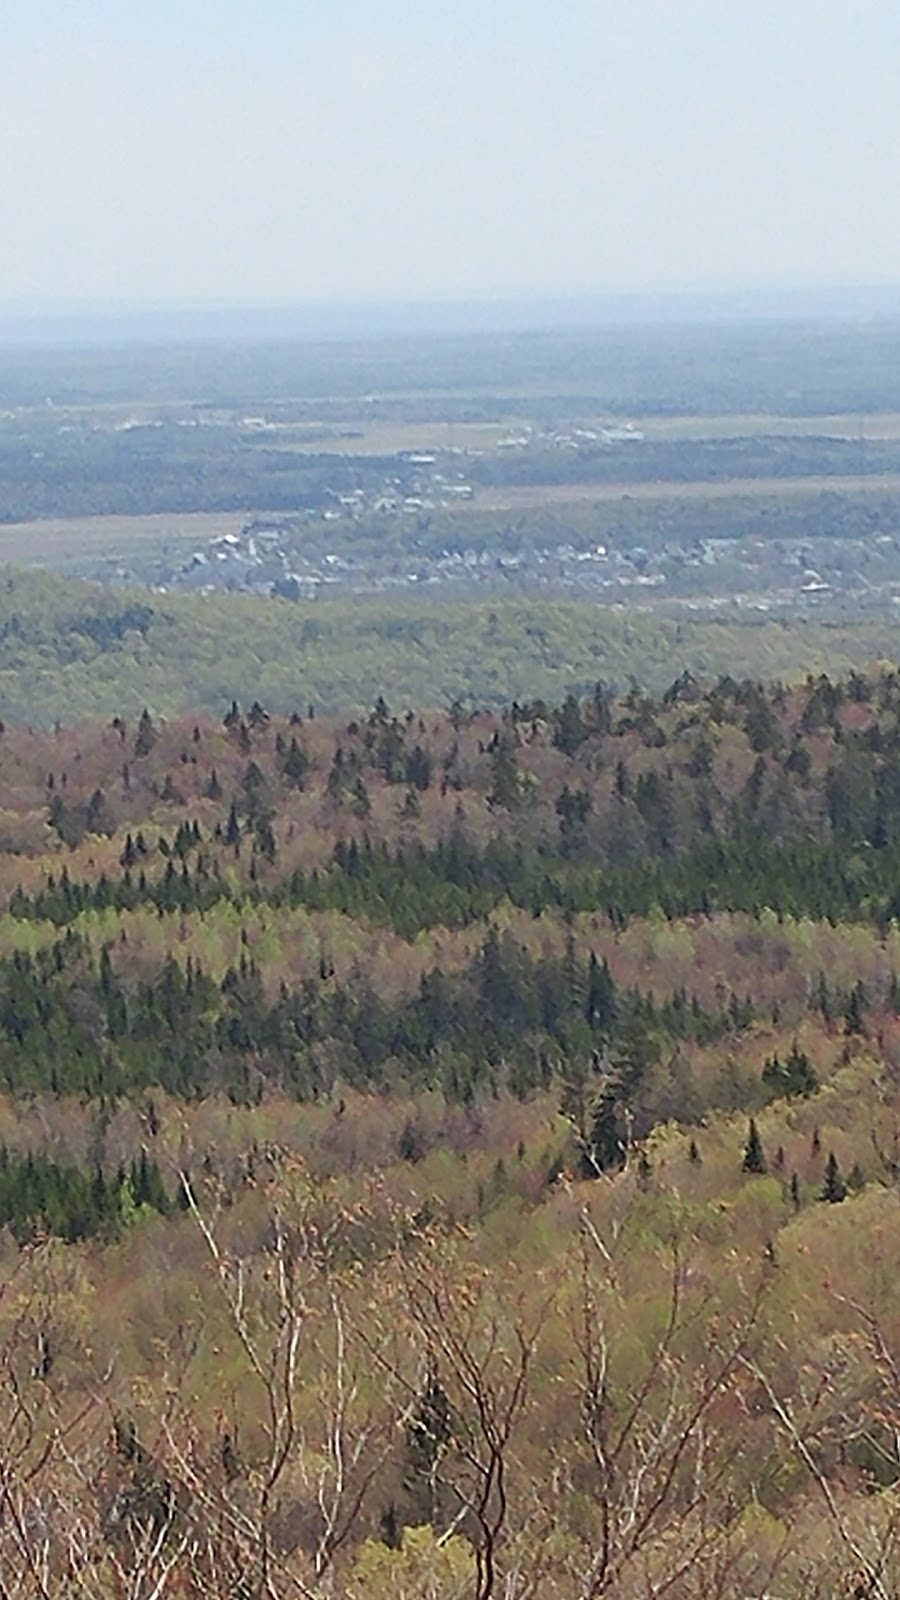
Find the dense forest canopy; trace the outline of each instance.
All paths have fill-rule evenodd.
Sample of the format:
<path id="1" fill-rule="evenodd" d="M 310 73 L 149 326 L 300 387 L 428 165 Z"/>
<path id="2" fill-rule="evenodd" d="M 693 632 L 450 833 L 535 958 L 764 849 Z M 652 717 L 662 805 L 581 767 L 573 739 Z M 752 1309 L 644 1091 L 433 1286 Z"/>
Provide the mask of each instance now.
<path id="1" fill-rule="evenodd" d="M 195 711 L 219 715 L 234 695 L 249 705 L 257 697 L 274 713 L 312 706 L 321 717 L 360 714 L 382 694 L 395 709 L 503 706 L 515 699 L 560 701 L 571 691 L 587 697 L 598 679 L 622 691 L 633 681 L 651 694 L 662 694 L 682 666 L 711 680 L 721 675 L 791 679 L 809 672 L 843 673 L 890 657 L 897 637 L 894 611 L 848 621 L 767 617 L 753 612 L 721 618 L 599 608 L 594 602 L 527 598 L 448 600 L 412 599 L 292 602 L 245 595 L 163 595 L 139 589 L 110 589 L 48 574 L 0 569 L 0 717 L 5 723 L 43 725 L 95 717 L 138 716 L 146 705 L 155 715 L 172 716 Z"/>
<path id="2" fill-rule="evenodd" d="M 0 731 L 0 1446 L 7 1512 L 0 1522 L 0 1578 L 10 1594 L 65 1595 L 447 1597 L 720 1596 L 896 1593 L 900 1314 L 894 1267 L 900 1154 L 900 670 L 880 668 L 786 679 L 682 673 L 657 694 L 605 685 L 491 708 L 407 711 L 376 692 L 364 712 L 330 721 L 300 697 L 290 710 L 228 696 L 215 714 L 126 710 L 83 724 Z M 88 647 L 116 634 L 113 606 L 80 616 Z M 126 633 L 153 627 L 132 598 Z"/>

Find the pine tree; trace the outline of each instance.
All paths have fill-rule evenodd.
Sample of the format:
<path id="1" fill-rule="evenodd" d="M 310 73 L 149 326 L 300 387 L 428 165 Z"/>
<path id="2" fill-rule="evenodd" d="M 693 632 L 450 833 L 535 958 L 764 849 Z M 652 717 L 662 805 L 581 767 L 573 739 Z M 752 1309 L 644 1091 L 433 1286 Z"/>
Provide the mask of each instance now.
<path id="1" fill-rule="evenodd" d="M 600 964 L 595 953 L 591 952 L 588 967 L 585 1007 L 586 1019 L 590 1027 L 600 1033 L 607 1034 L 615 1027 L 618 1011 L 616 988 L 606 958 Z"/>
<path id="2" fill-rule="evenodd" d="M 624 1165 L 626 1152 L 621 1129 L 619 1112 L 615 1094 L 608 1089 L 598 1101 L 591 1126 L 588 1148 L 585 1154 L 585 1170 L 587 1175 L 595 1176 L 600 1171 L 617 1171 Z"/>
<path id="3" fill-rule="evenodd" d="M 438 1467 L 453 1438 L 453 1416 L 450 1402 L 437 1371 L 433 1368 L 407 1427 L 405 1488 L 413 1501 L 416 1517 L 426 1521 L 433 1521 L 437 1510 L 435 1503 L 437 1492 L 436 1476 Z"/>
<path id="4" fill-rule="evenodd" d="M 586 731 L 579 702 L 570 692 L 566 697 L 562 705 L 554 715 L 553 744 L 571 758 L 575 755 L 586 735 Z"/>
<path id="5" fill-rule="evenodd" d="M 844 1031 L 848 1036 L 863 1034 L 865 1030 L 863 1011 L 865 1003 L 865 991 L 863 983 L 859 980 L 853 987 L 850 992 L 844 1014 Z"/>
<path id="6" fill-rule="evenodd" d="M 355 816 L 361 820 L 365 820 L 371 813 L 371 802 L 366 784 L 361 775 L 356 778 L 353 787 L 353 811 Z"/>
<path id="7" fill-rule="evenodd" d="M 521 779 L 513 747 L 505 736 L 497 745 L 492 762 L 492 785 L 487 802 L 493 807 L 513 811 L 520 806 L 522 798 Z"/>
<path id="8" fill-rule="evenodd" d="M 299 790 L 303 790 L 304 782 L 310 764 L 309 759 L 305 752 L 298 743 L 296 737 L 292 736 L 290 744 L 281 762 L 281 771 L 286 780 Z"/>
<path id="9" fill-rule="evenodd" d="M 748 1135 L 743 1154 L 742 1169 L 746 1174 L 764 1175 L 768 1169 L 762 1144 L 755 1121 L 752 1117 L 749 1124 Z"/>
<path id="10" fill-rule="evenodd" d="M 833 1151 L 828 1156 L 824 1181 L 821 1193 L 821 1200 L 833 1204 L 842 1202 L 847 1196 L 847 1187 L 842 1175 L 835 1155 Z"/>
<path id="11" fill-rule="evenodd" d="M 240 841 L 240 826 L 237 815 L 235 804 L 232 801 L 225 833 L 225 842 L 229 845 L 237 847 Z"/>
<path id="12" fill-rule="evenodd" d="M 148 709 L 145 707 L 140 717 L 134 748 L 134 758 L 141 758 L 149 753 L 156 741 L 157 735 Z"/>
<path id="13" fill-rule="evenodd" d="M 427 790 L 431 784 L 433 768 L 431 758 L 421 746 L 417 744 L 406 759 L 405 768 L 405 780 L 410 787 L 422 791 Z"/>

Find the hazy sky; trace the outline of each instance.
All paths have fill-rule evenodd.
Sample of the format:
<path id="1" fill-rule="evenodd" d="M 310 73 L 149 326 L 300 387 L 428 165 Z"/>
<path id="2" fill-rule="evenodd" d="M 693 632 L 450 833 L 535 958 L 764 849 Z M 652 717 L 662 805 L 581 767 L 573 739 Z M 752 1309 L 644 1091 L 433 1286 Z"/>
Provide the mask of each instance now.
<path id="1" fill-rule="evenodd" d="M 385 300 L 741 285 L 900 283 L 900 2 L 894 0 L 450 0 L 0 0 L 0 303 L 287 303 L 314 300 Z"/>

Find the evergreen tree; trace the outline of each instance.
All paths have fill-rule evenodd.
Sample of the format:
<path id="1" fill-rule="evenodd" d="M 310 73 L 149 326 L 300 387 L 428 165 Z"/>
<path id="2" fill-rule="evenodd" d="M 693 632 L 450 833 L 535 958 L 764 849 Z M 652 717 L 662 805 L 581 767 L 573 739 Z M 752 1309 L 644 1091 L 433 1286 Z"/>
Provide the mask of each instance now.
<path id="1" fill-rule="evenodd" d="M 570 693 L 566 697 L 562 705 L 554 715 L 553 744 L 568 756 L 573 758 L 586 735 L 586 731 L 580 705 L 575 696 Z"/>
<path id="2" fill-rule="evenodd" d="M 305 780 L 310 764 L 308 756 L 298 743 L 296 736 L 292 736 L 290 744 L 281 761 L 281 770 L 284 777 L 291 785 L 299 790 L 303 789 Z"/>
<path id="3" fill-rule="evenodd" d="M 134 746 L 134 758 L 140 758 L 145 756 L 149 753 L 156 741 L 157 735 L 149 711 L 145 706 L 140 718 Z"/>
<path id="4" fill-rule="evenodd" d="M 755 1120 L 751 1118 L 749 1124 L 748 1135 L 743 1154 L 742 1169 L 745 1173 L 759 1175 L 766 1174 L 767 1166 L 764 1151 Z"/>
<path id="5" fill-rule="evenodd" d="M 595 1176 L 599 1172 L 620 1170 L 625 1163 L 626 1149 L 622 1133 L 620 1113 L 615 1093 L 610 1088 L 602 1094 L 597 1104 L 590 1129 L 586 1161 L 583 1165 L 587 1175 Z"/>
<path id="6" fill-rule="evenodd" d="M 863 1013 L 865 1004 L 865 988 L 861 980 L 854 985 L 849 994 L 844 1014 L 844 1031 L 848 1036 L 864 1034 L 865 1026 Z"/>
<path id="7" fill-rule="evenodd" d="M 586 1020 L 591 1028 L 601 1034 L 607 1035 L 614 1029 L 618 1015 L 617 990 L 606 959 L 600 964 L 595 953 L 591 952 L 588 965 L 587 990 L 585 1001 Z"/>
<path id="8" fill-rule="evenodd" d="M 820 969 L 818 974 L 815 1003 L 823 1019 L 826 1024 L 831 1021 L 832 1013 L 832 1002 L 827 978 L 824 970 Z"/>
<path id="9" fill-rule="evenodd" d="M 821 1195 L 822 1200 L 829 1203 L 840 1203 L 846 1198 L 847 1187 L 842 1175 L 835 1155 L 833 1151 L 829 1153 Z"/>
<path id="10" fill-rule="evenodd" d="M 450 1446 L 453 1436 L 453 1418 L 451 1405 L 436 1368 L 433 1367 L 406 1430 L 406 1458 L 405 1487 L 413 1502 L 414 1518 L 430 1523 L 438 1517 L 436 1473 L 441 1461 Z"/>
<path id="11" fill-rule="evenodd" d="M 235 803 L 232 801 L 225 833 L 225 843 L 236 848 L 239 846 L 241 834 Z"/>
<path id="12" fill-rule="evenodd" d="M 522 798 L 521 779 L 513 748 L 508 738 L 504 737 L 498 743 L 492 758 L 492 785 L 487 800 L 492 807 L 513 811 L 519 807 Z"/>
<path id="13" fill-rule="evenodd" d="M 411 788 L 425 792 L 431 784 L 433 767 L 430 756 L 418 743 L 406 759 L 405 781 Z"/>

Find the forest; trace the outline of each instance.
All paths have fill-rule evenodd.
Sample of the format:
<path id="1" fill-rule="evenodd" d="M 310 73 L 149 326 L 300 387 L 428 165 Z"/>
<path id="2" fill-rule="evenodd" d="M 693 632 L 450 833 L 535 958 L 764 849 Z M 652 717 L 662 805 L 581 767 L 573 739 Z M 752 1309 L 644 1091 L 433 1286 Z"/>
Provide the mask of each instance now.
<path id="1" fill-rule="evenodd" d="M 382 694 L 394 708 L 494 707 L 539 696 L 552 704 L 571 692 L 587 696 L 598 680 L 624 692 L 633 683 L 652 694 L 662 694 L 673 678 L 672 661 L 706 678 L 725 674 L 786 680 L 827 671 L 841 675 L 893 655 L 897 619 L 892 604 L 858 615 L 792 617 L 751 611 L 712 614 L 600 607 L 593 601 L 543 596 L 434 599 L 431 594 L 299 602 L 236 594 L 186 595 L 84 583 L 55 574 L 0 567 L 0 720 L 46 728 L 58 721 L 139 717 L 145 706 L 156 716 L 221 713 L 235 695 L 249 705 L 258 697 L 271 712 L 288 715 L 298 707 L 328 718 L 361 714 Z"/>
<path id="2" fill-rule="evenodd" d="M 900 670 L 888 664 L 780 678 L 684 672 L 658 690 L 594 684 L 488 707 L 394 708 L 381 692 L 350 716 L 227 696 L 214 712 L 124 708 L 90 722 L 4 723 L 0 746 L 0 1591 L 22 1597 L 281 1597 L 420 1600 L 895 1597 L 900 1590 L 900 1298 L 895 1267 L 900 1175 Z M 152 619 L 132 609 L 123 628 L 139 637 Z"/>

